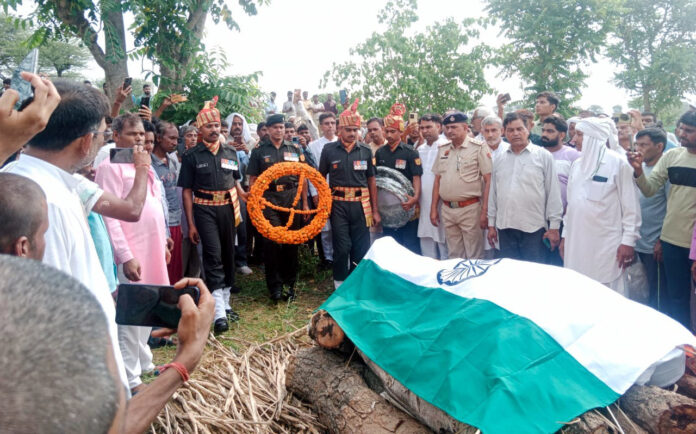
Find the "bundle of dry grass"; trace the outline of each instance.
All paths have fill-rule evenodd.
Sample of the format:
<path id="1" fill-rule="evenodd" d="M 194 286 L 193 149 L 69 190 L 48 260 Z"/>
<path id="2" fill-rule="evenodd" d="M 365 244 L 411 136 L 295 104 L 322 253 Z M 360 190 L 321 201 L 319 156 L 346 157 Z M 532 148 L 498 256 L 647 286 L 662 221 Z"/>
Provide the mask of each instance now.
<path id="1" fill-rule="evenodd" d="M 324 430 L 309 406 L 287 392 L 285 388 L 285 371 L 289 358 L 301 348 L 312 345 L 306 337 L 306 326 L 290 333 L 261 344 L 239 341 L 242 346 L 248 348 L 242 353 L 237 353 L 211 336 L 209 343 L 210 347 L 190 381 L 177 391 L 150 428 L 152 433 L 318 433 Z"/>

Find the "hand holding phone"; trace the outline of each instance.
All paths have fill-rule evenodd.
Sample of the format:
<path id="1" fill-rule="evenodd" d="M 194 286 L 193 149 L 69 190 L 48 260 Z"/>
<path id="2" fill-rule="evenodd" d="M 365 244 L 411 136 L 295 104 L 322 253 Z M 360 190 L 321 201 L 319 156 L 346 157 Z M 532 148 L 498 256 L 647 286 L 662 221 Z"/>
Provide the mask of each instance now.
<path id="1" fill-rule="evenodd" d="M 178 306 L 180 297 L 185 294 L 189 295 L 195 304 L 199 302 L 200 292 L 198 287 L 188 287 L 177 289 L 172 286 L 129 284 L 119 284 L 116 311 L 116 323 L 123 325 L 161 327 L 177 329 L 182 312 Z"/>
<path id="2" fill-rule="evenodd" d="M 134 163 L 134 156 L 133 152 L 134 152 L 133 148 L 111 148 L 110 151 L 110 162 L 116 164 L 130 164 Z"/>
<path id="3" fill-rule="evenodd" d="M 186 367 L 189 372 L 193 372 L 201 357 L 207 341 L 214 315 L 215 301 L 202 280 L 191 278 L 185 278 L 173 285 L 176 290 L 191 287 L 198 288 L 200 296 L 197 305 L 190 296 L 186 295 L 181 296 L 177 305 L 181 312 L 181 317 L 177 330 L 162 328 L 152 332 L 152 337 L 166 337 L 176 332 L 178 336 L 177 352 L 174 361 L 181 363 Z"/>
<path id="4" fill-rule="evenodd" d="M 125 90 L 129 87 L 131 86 L 132 82 L 132 77 L 126 77 L 124 80 L 122 88 Z"/>

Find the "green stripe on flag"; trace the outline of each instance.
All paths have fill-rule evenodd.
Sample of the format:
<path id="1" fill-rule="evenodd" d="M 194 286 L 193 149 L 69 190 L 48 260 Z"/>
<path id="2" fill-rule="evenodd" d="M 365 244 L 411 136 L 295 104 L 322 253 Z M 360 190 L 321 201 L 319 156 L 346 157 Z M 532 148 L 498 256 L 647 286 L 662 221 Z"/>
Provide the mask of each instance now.
<path id="1" fill-rule="evenodd" d="M 475 426 L 485 433 L 521 433 L 554 432 L 567 422 L 590 409 L 608 405 L 620 397 L 576 360 L 539 326 L 486 300 L 464 298 L 441 289 L 421 287 L 383 269 L 371 260 L 363 260 L 343 284 L 321 307 L 329 312 L 356 346 L 385 371 L 422 398 L 445 411 L 459 421 Z"/>

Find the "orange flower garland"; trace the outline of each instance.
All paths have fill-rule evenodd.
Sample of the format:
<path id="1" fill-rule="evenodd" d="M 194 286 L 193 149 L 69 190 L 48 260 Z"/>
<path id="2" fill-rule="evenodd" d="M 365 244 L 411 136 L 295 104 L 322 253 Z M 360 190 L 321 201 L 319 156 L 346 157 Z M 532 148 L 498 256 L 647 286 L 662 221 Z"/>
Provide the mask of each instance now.
<path id="1" fill-rule="evenodd" d="M 305 163 L 289 162 L 281 162 L 273 165 L 262 173 L 256 180 L 250 191 L 247 206 L 247 210 L 253 224 L 264 237 L 282 244 L 301 244 L 313 238 L 321 232 L 329 216 L 332 202 L 330 189 L 324 177 L 315 169 Z M 298 189 L 291 208 L 283 208 L 268 201 L 263 195 L 273 181 L 288 175 L 299 176 Z M 294 209 L 300 200 L 304 181 L 309 180 L 317 190 L 319 202 L 316 209 L 302 210 Z M 267 207 L 275 210 L 289 213 L 288 223 L 284 226 L 274 226 L 263 216 L 263 210 Z M 314 214 L 312 220 L 302 228 L 297 230 L 289 230 L 292 223 L 297 216 Z"/>

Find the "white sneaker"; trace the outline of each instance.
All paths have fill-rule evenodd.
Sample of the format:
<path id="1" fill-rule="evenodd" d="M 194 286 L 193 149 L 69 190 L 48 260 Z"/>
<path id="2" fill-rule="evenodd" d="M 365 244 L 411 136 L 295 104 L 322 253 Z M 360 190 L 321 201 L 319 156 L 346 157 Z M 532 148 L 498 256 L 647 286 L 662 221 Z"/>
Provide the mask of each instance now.
<path id="1" fill-rule="evenodd" d="M 246 266 L 238 267 L 238 272 L 244 275 L 249 275 L 253 273 L 252 269 L 249 267 L 245 265 Z"/>

